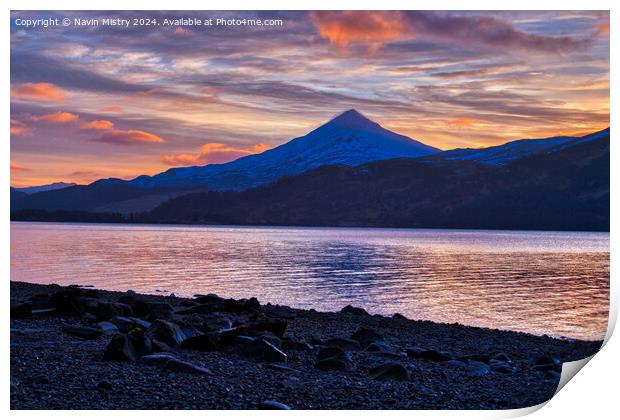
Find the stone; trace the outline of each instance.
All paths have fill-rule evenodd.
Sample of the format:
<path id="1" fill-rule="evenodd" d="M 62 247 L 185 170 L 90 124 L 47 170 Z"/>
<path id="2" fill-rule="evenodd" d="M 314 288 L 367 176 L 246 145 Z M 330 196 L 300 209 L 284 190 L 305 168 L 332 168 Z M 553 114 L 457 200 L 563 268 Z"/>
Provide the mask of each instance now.
<path id="1" fill-rule="evenodd" d="M 406 381 L 410 380 L 410 376 L 407 370 L 404 366 L 399 363 L 391 362 L 387 362 L 374 367 L 370 369 L 369 374 L 372 379 L 381 380 L 385 380 L 389 379 L 402 381 Z"/>
<path id="2" fill-rule="evenodd" d="M 113 336 L 105 351 L 104 356 L 104 360 L 123 361 L 135 361 L 141 356 L 152 353 L 152 343 L 149 337 L 141 330 L 134 329 L 128 333 L 120 333 Z"/>
<path id="3" fill-rule="evenodd" d="M 102 321 L 97 324 L 98 328 L 102 331 L 103 334 L 109 335 L 113 335 L 119 332 L 121 332 L 120 331 L 116 325 L 110 322 L 106 321 Z"/>
<path id="4" fill-rule="evenodd" d="M 370 343 L 365 349 L 366 351 L 376 353 L 393 353 L 393 349 L 386 343 L 383 341 L 377 341 Z"/>
<path id="5" fill-rule="evenodd" d="M 369 313 L 365 310 L 363 308 L 355 307 L 351 305 L 347 305 L 340 310 L 340 313 L 344 314 L 348 314 L 358 316 L 369 316 Z"/>
<path id="6" fill-rule="evenodd" d="M 517 370 L 511 363 L 500 360 L 495 359 L 491 359 L 489 367 L 490 367 L 492 371 L 494 371 L 502 373 L 513 373 Z"/>
<path id="7" fill-rule="evenodd" d="M 327 339 L 326 344 L 331 347 L 337 347 L 343 350 L 348 351 L 358 351 L 362 349 L 359 342 L 355 340 L 351 339 L 343 338 L 332 338 L 328 340 Z"/>
<path id="8" fill-rule="evenodd" d="M 158 365 L 163 365 L 171 359 L 175 359 L 175 355 L 165 352 L 158 352 L 151 354 L 142 356 L 141 359 L 144 363 Z"/>
<path id="9" fill-rule="evenodd" d="M 267 318 L 263 318 L 259 320 L 254 322 L 249 325 L 250 331 L 254 333 L 250 335 L 255 335 L 259 334 L 264 331 L 270 332 L 276 335 L 277 337 L 282 338 L 289 322 L 285 319 Z"/>
<path id="10" fill-rule="evenodd" d="M 47 309 L 53 307 L 53 306 L 50 300 L 50 295 L 48 294 L 42 293 L 44 294 L 36 294 L 30 297 L 29 302 L 32 306 L 33 309 Z"/>
<path id="11" fill-rule="evenodd" d="M 94 308 L 88 310 L 96 316 L 99 321 L 107 320 L 115 316 L 133 316 L 133 310 L 130 305 L 117 302 L 99 301 Z"/>
<path id="12" fill-rule="evenodd" d="M 261 308 L 261 306 L 257 298 L 253 297 L 243 302 L 243 309 L 244 311 L 253 312 L 260 312 Z"/>
<path id="13" fill-rule="evenodd" d="M 10 311 L 10 319 L 21 319 L 26 318 L 32 315 L 32 305 L 29 303 L 22 303 L 14 306 L 11 306 Z"/>
<path id="14" fill-rule="evenodd" d="M 561 372 L 562 367 L 562 363 L 559 359 L 548 356 L 543 356 L 536 360 L 534 365 L 534 369 L 541 371 L 556 371 Z"/>
<path id="15" fill-rule="evenodd" d="M 70 325 L 68 324 L 63 326 L 62 331 L 69 334 L 85 339 L 95 339 L 99 337 L 103 334 L 101 330 L 97 328 L 88 327 L 76 325 Z"/>
<path id="16" fill-rule="evenodd" d="M 169 321 L 158 319 L 156 319 L 145 332 L 151 340 L 155 339 L 164 343 L 170 346 L 178 346 L 188 337 L 179 326 Z"/>
<path id="17" fill-rule="evenodd" d="M 242 347 L 242 353 L 249 356 L 257 359 L 263 361 L 278 363 L 286 363 L 287 359 L 287 355 L 281 350 L 269 342 L 261 338 L 255 338 Z"/>
<path id="18" fill-rule="evenodd" d="M 286 351 L 292 350 L 297 351 L 310 351 L 314 349 L 314 347 L 310 344 L 305 342 L 292 340 L 290 339 L 285 339 L 283 340 L 282 341 L 282 348 Z"/>
<path id="19" fill-rule="evenodd" d="M 232 328 L 233 324 L 230 318 L 222 314 L 212 314 L 207 316 L 206 316 L 202 323 L 202 327 L 205 332 L 213 331 L 217 331 Z"/>
<path id="20" fill-rule="evenodd" d="M 282 340 L 274 334 L 268 331 L 266 331 L 255 337 L 257 338 L 261 338 L 275 346 L 275 347 L 280 348 L 282 347 Z"/>
<path id="21" fill-rule="evenodd" d="M 50 297 L 50 303 L 56 310 L 59 315 L 66 316 L 78 316 L 85 312 L 87 303 L 87 294 L 81 289 L 74 287 L 68 287 L 54 293 Z"/>
<path id="22" fill-rule="evenodd" d="M 113 324 L 122 332 L 128 332 L 135 328 L 148 329 L 151 324 L 148 322 L 134 317 L 130 317 L 114 316 L 108 321 Z"/>
<path id="23" fill-rule="evenodd" d="M 279 305 L 272 305 L 268 304 L 268 305 L 263 306 L 263 313 L 268 317 L 275 318 L 288 319 L 286 320 L 294 319 L 296 316 L 295 311 L 291 308 L 287 306 Z"/>
<path id="24" fill-rule="evenodd" d="M 263 410 L 290 410 L 290 407 L 277 401 L 271 400 L 265 400 L 258 405 L 258 409 Z"/>
<path id="25" fill-rule="evenodd" d="M 491 371 L 488 365 L 482 362 L 473 360 L 469 360 L 466 367 L 468 372 L 471 376 L 484 376 L 492 372 Z"/>
<path id="26" fill-rule="evenodd" d="M 406 351 L 409 358 L 414 359 L 418 359 L 437 362 L 443 362 L 448 361 L 453 359 L 447 352 L 438 351 L 434 350 L 429 350 L 417 347 L 412 348 L 408 348 Z"/>
<path id="27" fill-rule="evenodd" d="M 319 350 L 315 363 L 315 367 L 318 369 L 328 371 L 347 371 L 351 369 L 351 360 L 345 351 L 337 347 L 327 347 Z"/>
<path id="28" fill-rule="evenodd" d="M 371 329 L 362 327 L 352 334 L 351 338 L 359 342 L 363 348 L 367 348 L 372 342 L 379 341 L 383 341 L 383 337 L 375 331 Z"/>
<path id="29" fill-rule="evenodd" d="M 184 340 L 181 344 L 181 348 L 189 350 L 211 351 L 215 351 L 220 349 L 220 334 L 216 332 L 212 332 L 197 336 L 191 337 Z"/>
<path id="30" fill-rule="evenodd" d="M 208 369 L 204 367 L 201 367 L 191 363 L 174 358 L 170 358 L 164 365 L 165 368 L 171 370 L 175 372 L 190 373 L 195 374 L 210 375 L 212 372 Z"/>

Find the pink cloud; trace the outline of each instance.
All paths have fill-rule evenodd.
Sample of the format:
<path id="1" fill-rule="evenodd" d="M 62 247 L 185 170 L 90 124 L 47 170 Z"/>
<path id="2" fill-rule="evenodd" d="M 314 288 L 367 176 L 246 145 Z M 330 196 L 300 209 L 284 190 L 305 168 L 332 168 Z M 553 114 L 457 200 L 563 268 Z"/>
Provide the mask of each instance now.
<path id="1" fill-rule="evenodd" d="M 67 112 L 56 112 L 52 113 L 43 115 L 32 118 L 37 121 L 41 121 L 51 123 L 61 124 L 78 121 L 79 116 L 75 114 Z"/>
<path id="2" fill-rule="evenodd" d="M 17 85 L 11 85 L 11 97 L 15 99 L 24 99 L 42 101 L 61 102 L 66 98 L 66 94 L 62 89 L 55 85 L 50 83 L 25 83 Z"/>
<path id="3" fill-rule="evenodd" d="M 228 146 L 222 143 L 207 143 L 202 146 L 199 153 L 195 154 L 189 154 L 185 153 L 173 155 L 167 155 L 163 157 L 163 162 L 172 166 L 185 166 L 204 165 L 210 163 L 225 163 L 246 155 L 260 153 L 271 148 L 271 146 L 264 144 L 257 144 L 247 148 L 239 148 Z"/>

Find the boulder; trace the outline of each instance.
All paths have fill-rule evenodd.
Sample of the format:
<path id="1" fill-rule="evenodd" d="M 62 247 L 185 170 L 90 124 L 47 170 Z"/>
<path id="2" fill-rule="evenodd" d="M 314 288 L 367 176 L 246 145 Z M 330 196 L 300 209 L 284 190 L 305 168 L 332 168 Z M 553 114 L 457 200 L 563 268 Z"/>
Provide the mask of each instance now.
<path id="1" fill-rule="evenodd" d="M 150 326 L 146 331 L 146 333 L 151 340 L 155 339 L 164 343 L 170 346 L 176 346 L 181 344 L 187 337 L 181 328 L 177 325 L 169 321 L 157 319 Z"/>
<path id="2" fill-rule="evenodd" d="M 371 329 L 362 327 L 352 334 L 351 338 L 359 342 L 362 347 L 366 348 L 372 343 L 376 341 L 383 341 L 383 337 L 375 331 Z"/>
<path id="3" fill-rule="evenodd" d="M 351 305 L 347 305 L 340 310 L 340 313 L 358 316 L 369 316 L 370 314 L 365 310 L 363 308 L 355 307 Z"/>
<path id="4" fill-rule="evenodd" d="M 376 353 L 392 353 L 394 352 L 392 348 L 386 343 L 383 341 L 377 341 L 370 343 L 365 349 L 366 351 Z"/>
<path id="5" fill-rule="evenodd" d="M 470 376 L 484 376 L 492 372 L 491 371 L 488 365 L 482 362 L 471 360 L 467 362 L 466 368 Z"/>
<path id="6" fill-rule="evenodd" d="M 99 320 L 107 320 L 115 316 L 133 316 L 133 311 L 130 305 L 117 302 L 103 301 L 98 301 L 93 309 L 89 309 L 89 312 L 93 313 L 97 318 Z"/>
<path id="7" fill-rule="evenodd" d="M 117 333 L 120 332 L 119 328 L 114 324 L 110 322 L 106 321 L 102 321 L 97 324 L 98 328 L 102 331 L 103 334 L 107 334 L 112 335 Z"/>
<path id="8" fill-rule="evenodd" d="M 10 319 L 21 319 L 29 317 L 32 315 L 32 305 L 29 303 L 22 303 L 14 306 L 11 306 L 10 311 Z"/>
<path id="9" fill-rule="evenodd" d="M 152 343 L 149 337 L 141 330 L 135 329 L 127 333 L 120 333 L 113 336 L 105 351 L 104 356 L 104 360 L 123 361 L 135 361 L 141 356 L 152 353 Z"/>
<path id="10" fill-rule="evenodd" d="M 320 350 L 317 355 L 315 363 L 315 367 L 318 369 L 328 371 L 347 371 L 351 369 L 351 360 L 345 351 L 337 347 L 327 347 Z"/>
<path id="11" fill-rule="evenodd" d="M 362 349 L 359 342 L 355 340 L 351 339 L 343 338 L 332 338 L 328 340 L 327 339 L 326 344 L 331 347 L 337 347 L 343 350 L 348 351 L 358 351 Z"/>
<path id="12" fill-rule="evenodd" d="M 139 318 L 131 317 L 127 317 L 115 316 L 108 321 L 113 324 L 122 332 L 128 332 L 135 328 L 146 329 L 150 327 L 151 323 L 150 323 Z"/>
<path id="13" fill-rule="evenodd" d="M 406 350 L 408 357 L 412 359 L 418 359 L 437 362 L 443 362 L 447 361 L 452 360 L 450 353 L 440 351 L 432 350 L 428 350 L 423 348 L 417 347 L 413 347 Z"/>
<path id="14" fill-rule="evenodd" d="M 68 324 L 63 326 L 62 331 L 71 335 L 79 337 L 85 339 L 95 339 L 101 336 L 103 333 L 99 328 L 95 328 L 77 325 L 72 325 Z"/>
<path id="15" fill-rule="evenodd" d="M 50 296 L 50 302 L 58 314 L 64 316 L 79 316 L 85 312 L 87 303 L 87 295 L 82 289 L 71 287 L 69 287 L 54 293 Z"/>
<path id="16" fill-rule="evenodd" d="M 262 361 L 278 363 L 286 363 L 287 359 L 287 355 L 283 351 L 264 339 L 259 337 L 246 342 L 242 347 L 241 350 L 243 354 Z"/>
<path id="17" fill-rule="evenodd" d="M 406 368 L 402 365 L 398 363 L 392 362 L 387 362 L 374 367 L 370 369 L 369 374 L 372 379 L 381 380 L 395 380 L 406 381 L 410 380 L 410 376 Z"/>
<path id="18" fill-rule="evenodd" d="M 285 319 L 267 318 L 263 318 L 249 324 L 248 326 L 252 335 L 257 335 L 262 332 L 267 331 L 272 333 L 276 335 L 277 337 L 282 338 L 289 322 Z"/>
<path id="19" fill-rule="evenodd" d="M 187 338 L 181 344 L 181 348 L 189 350 L 211 351 L 215 351 L 220 349 L 220 335 L 217 331 L 204 334 Z"/>
<path id="20" fill-rule="evenodd" d="M 205 316 L 202 322 L 202 327 L 205 332 L 213 331 L 217 331 L 232 328 L 233 324 L 231 319 L 226 315 L 214 313 L 209 315 Z"/>

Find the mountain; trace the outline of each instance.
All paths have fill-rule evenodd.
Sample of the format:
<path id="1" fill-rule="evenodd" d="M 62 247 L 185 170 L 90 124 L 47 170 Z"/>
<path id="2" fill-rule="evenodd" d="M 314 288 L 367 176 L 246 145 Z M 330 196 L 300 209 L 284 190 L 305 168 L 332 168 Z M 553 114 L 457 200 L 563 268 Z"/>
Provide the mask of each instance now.
<path id="1" fill-rule="evenodd" d="M 465 160 L 479 162 L 494 165 L 504 165 L 516 159 L 538 153 L 555 146 L 556 147 L 566 144 L 576 139 L 575 137 L 561 136 L 547 138 L 515 140 L 501 145 L 478 149 L 472 148 L 459 148 L 446 151 L 435 154 L 428 158 L 428 161 L 449 160 Z"/>
<path id="2" fill-rule="evenodd" d="M 377 160 L 405 157 L 420 157 L 439 152 L 437 149 L 388 130 L 368 119 L 352 108 L 304 136 L 296 138 L 282 145 L 258 154 L 243 157 L 229 163 L 171 169 L 151 177 L 141 176 L 128 182 L 131 185 L 145 188 L 166 187 L 206 187 L 212 190 L 243 190 L 272 182 L 284 176 L 299 174 L 324 165 L 339 164 L 353 166 Z"/>
<path id="3" fill-rule="evenodd" d="M 609 230 L 610 178 L 609 130 L 573 140 L 554 152 L 545 151 L 510 161 L 504 165 L 491 165 L 473 160 L 439 160 L 431 164 L 417 159 L 398 159 L 378 161 L 354 167 L 342 165 L 325 166 L 296 176 L 285 177 L 272 184 L 241 192 L 207 192 L 184 195 L 168 201 L 149 212 L 141 215 L 135 220 L 145 222 L 235 224 L 411 227 L 444 228 L 533 229 L 566 230 Z"/>
<path id="4" fill-rule="evenodd" d="M 13 188 L 15 191 L 20 192 L 27 194 L 32 194 L 45 191 L 49 191 L 61 189 L 77 185 L 77 184 L 73 183 L 58 182 L 39 186 L 24 187 L 20 188 Z"/>

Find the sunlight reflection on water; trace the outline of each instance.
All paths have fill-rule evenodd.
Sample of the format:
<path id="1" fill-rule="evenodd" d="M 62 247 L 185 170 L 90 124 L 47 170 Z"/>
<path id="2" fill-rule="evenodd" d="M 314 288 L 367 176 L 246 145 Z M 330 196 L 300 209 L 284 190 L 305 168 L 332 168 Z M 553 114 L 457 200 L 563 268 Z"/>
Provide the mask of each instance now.
<path id="1" fill-rule="evenodd" d="M 319 228 L 66 224 L 11 222 L 11 280 L 44 283 L 93 285 L 97 288 L 155 293 L 159 290 L 184 296 L 211 292 L 237 298 L 255 296 L 261 301 L 329 311 L 338 310 L 348 304 L 363 307 L 372 313 L 391 314 L 398 312 L 412 318 L 589 339 L 601 339 L 606 332 L 609 300 L 609 233 L 553 232 Z"/>

